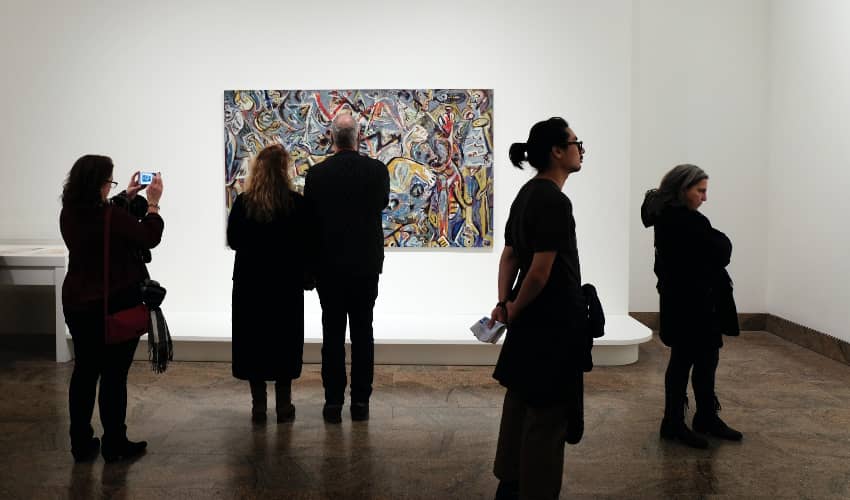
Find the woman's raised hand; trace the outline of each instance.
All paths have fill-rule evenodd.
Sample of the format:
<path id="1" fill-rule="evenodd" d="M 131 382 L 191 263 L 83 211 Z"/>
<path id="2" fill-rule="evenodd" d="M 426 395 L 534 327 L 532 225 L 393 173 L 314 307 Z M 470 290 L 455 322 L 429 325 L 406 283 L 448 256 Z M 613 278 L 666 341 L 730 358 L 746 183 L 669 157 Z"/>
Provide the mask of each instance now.
<path id="1" fill-rule="evenodd" d="M 140 184 L 139 180 L 140 176 L 140 172 L 136 171 L 131 177 L 131 179 L 126 189 L 126 193 L 128 198 L 132 199 L 139 192 L 147 187 L 147 185 Z"/>
<path id="2" fill-rule="evenodd" d="M 161 173 L 155 174 L 151 183 L 147 189 L 148 203 L 158 205 L 163 191 L 163 183 Z"/>

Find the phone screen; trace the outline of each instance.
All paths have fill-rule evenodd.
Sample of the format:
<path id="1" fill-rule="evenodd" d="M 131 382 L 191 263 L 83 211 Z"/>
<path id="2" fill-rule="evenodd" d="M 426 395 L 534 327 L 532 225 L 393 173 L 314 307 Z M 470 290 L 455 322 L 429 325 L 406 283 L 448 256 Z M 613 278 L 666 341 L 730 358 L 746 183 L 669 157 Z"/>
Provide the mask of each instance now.
<path id="1" fill-rule="evenodd" d="M 152 172 L 140 172 L 139 177 L 139 183 L 142 185 L 147 185 L 151 184 L 155 174 Z"/>

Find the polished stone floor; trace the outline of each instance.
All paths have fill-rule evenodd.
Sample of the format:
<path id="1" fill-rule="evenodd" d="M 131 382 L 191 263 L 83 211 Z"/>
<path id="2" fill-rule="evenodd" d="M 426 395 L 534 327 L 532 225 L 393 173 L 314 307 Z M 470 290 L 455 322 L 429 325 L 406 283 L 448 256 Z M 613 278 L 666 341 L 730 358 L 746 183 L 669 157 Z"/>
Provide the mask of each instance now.
<path id="1" fill-rule="evenodd" d="M 174 363 L 163 376 L 151 373 L 145 363 L 137 362 L 131 370 L 128 424 L 131 439 L 148 439 L 150 452 L 132 463 L 105 465 L 101 458 L 91 464 L 74 465 L 68 449 L 67 386 L 73 364 L 54 364 L 47 357 L 5 352 L 0 359 L 0 498 L 182 498 L 491 498 L 497 484 L 491 473 L 503 390 L 490 379 L 491 367 L 378 366 L 370 422 L 352 423 L 345 410 L 342 426 L 322 422 L 319 366 L 308 365 L 293 389 L 298 418 L 291 424 L 252 425 L 249 421 L 250 399 L 247 384 L 231 379 L 229 363 Z M 718 373 L 718 391 L 726 420 L 746 434 L 743 443 L 712 442 L 709 450 L 693 450 L 659 441 L 657 432 L 663 404 L 663 375 L 667 352 L 657 339 L 641 347 L 639 364 L 596 369 L 586 377 L 586 436 L 579 446 L 567 446 L 562 498 L 850 498 L 850 368 L 764 332 L 745 332 L 741 338 L 727 340 Z"/>

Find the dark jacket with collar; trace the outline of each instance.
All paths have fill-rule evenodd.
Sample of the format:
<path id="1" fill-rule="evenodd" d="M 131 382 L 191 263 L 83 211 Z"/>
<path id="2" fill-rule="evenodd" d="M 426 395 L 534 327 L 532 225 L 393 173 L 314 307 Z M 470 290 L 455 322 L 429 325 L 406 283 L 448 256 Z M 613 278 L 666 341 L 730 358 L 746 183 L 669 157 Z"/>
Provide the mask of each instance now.
<path id="1" fill-rule="evenodd" d="M 314 253 L 312 265 L 317 276 L 330 275 L 337 277 L 377 274 L 381 273 L 384 256 L 384 242 L 382 226 L 382 213 L 389 200 L 389 173 L 384 163 L 352 151 L 341 151 L 308 170 L 305 182 L 304 195 L 315 217 L 313 228 Z"/>
<path id="2" fill-rule="evenodd" d="M 110 226 L 109 309 L 114 312 L 132 306 L 141 302 L 140 282 L 149 276 L 145 264 L 150 261 L 150 249 L 156 247 L 160 242 L 164 228 L 164 220 L 157 213 L 147 213 L 148 202 L 139 194 L 130 202 L 123 192 L 110 200 L 112 213 Z M 60 232 L 69 251 L 68 270 L 62 287 L 62 299 L 64 310 L 72 312 L 101 310 L 104 296 L 103 284 L 104 262 L 104 227 L 107 205 L 69 205 L 62 208 L 60 215 Z"/>
<path id="3" fill-rule="evenodd" d="M 731 278 L 725 268 L 731 260 L 732 243 L 725 234 L 713 228 L 707 218 L 699 212 L 683 206 L 667 206 L 655 215 L 646 209 L 650 196 L 649 192 L 642 208 L 642 220 L 646 227 L 654 226 L 655 236 L 655 261 L 654 270 L 658 279 L 657 286 L 660 297 L 660 336 L 665 345 L 689 347 L 722 347 L 722 334 L 739 335 L 739 328 Z"/>

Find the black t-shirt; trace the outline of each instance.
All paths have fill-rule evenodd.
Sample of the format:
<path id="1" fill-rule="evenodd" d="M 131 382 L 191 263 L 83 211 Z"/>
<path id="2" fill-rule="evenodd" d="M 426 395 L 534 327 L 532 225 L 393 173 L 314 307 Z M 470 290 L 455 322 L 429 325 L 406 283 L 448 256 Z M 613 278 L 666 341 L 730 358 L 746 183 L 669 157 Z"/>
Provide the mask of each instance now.
<path id="1" fill-rule="evenodd" d="M 519 264 L 519 277 L 512 293 L 515 297 L 531 265 L 535 252 L 557 251 L 548 280 L 540 294 L 511 322 L 494 375 L 505 387 L 520 391 L 533 403 L 560 398 L 563 394 L 560 382 L 569 379 L 568 373 L 580 367 L 579 358 L 586 340 L 583 328 L 579 322 L 586 307 L 581 289 L 581 280 L 574 220 L 571 202 L 555 183 L 546 179 L 532 179 L 523 186 L 512 204 L 505 232 L 505 244 L 513 248 Z"/>
<path id="2" fill-rule="evenodd" d="M 539 323 L 548 324 L 552 320 L 563 316 L 565 301 L 582 297 L 580 270 L 572 205 L 569 199 L 554 182 L 546 179 L 532 179 L 523 186 L 512 205 L 505 232 L 505 244 L 512 247 L 518 259 L 520 272 L 513 296 L 517 293 L 531 265 L 535 252 L 557 251 L 547 283 L 541 292 L 522 314 L 523 323 Z"/>

